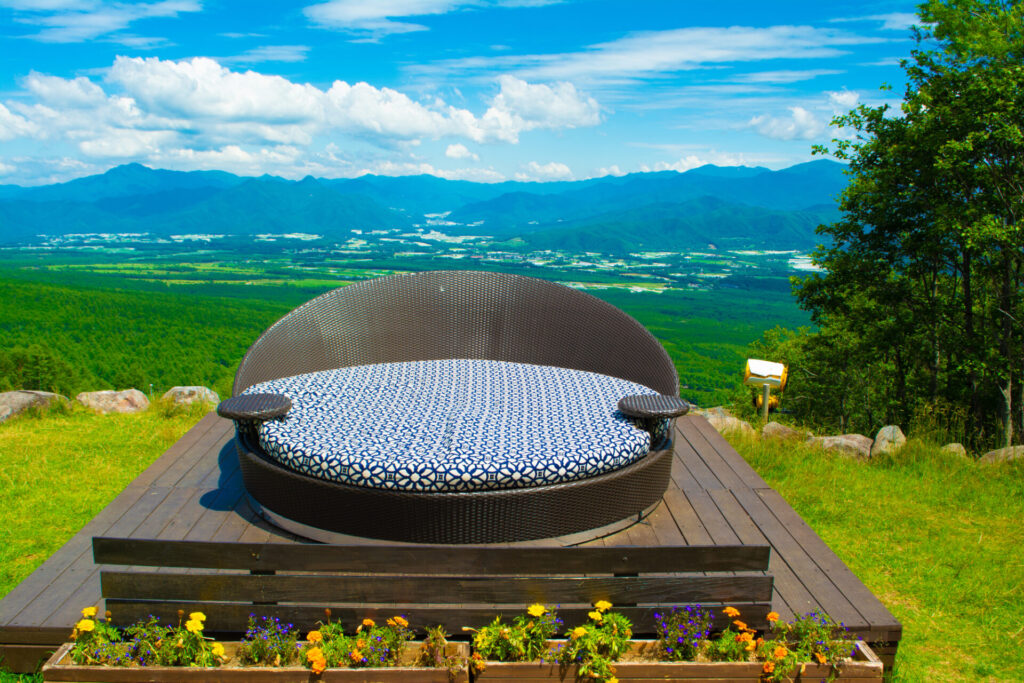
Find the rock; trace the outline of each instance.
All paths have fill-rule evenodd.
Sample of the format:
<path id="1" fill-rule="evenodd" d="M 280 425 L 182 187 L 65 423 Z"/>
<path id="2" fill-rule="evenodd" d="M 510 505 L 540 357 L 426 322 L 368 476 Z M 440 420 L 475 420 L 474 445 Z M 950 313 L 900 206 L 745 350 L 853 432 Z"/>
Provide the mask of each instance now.
<path id="1" fill-rule="evenodd" d="M 941 450 L 944 452 L 946 452 L 963 457 L 968 457 L 965 447 L 961 443 L 955 442 L 944 445 Z"/>
<path id="2" fill-rule="evenodd" d="M 810 441 L 820 444 L 826 450 L 836 450 L 842 455 L 848 455 L 862 459 L 866 459 L 870 458 L 872 446 L 874 442 L 871 438 L 857 434 L 843 434 L 845 435 L 822 437 L 815 438 Z"/>
<path id="3" fill-rule="evenodd" d="M 69 403 L 69 399 L 59 394 L 44 391 L 26 390 L 19 390 L 8 392 L 0 393 L 0 423 L 32 407 L 46 408 L 56 402 Z"/>
<path id="4" fill-rule="evenodd" d="M 207 387 L 199 386 L 176 386 L 165 392 L 161 399 L 172 401 L 176 405 L 186 405 L 198 402 L 203 402 L 215 405 L 220 403 L 220 399 L 217 393 Z"/>
<path id="5" fill-rule="evenodd" d="M 775 440 L 805 440 L 807 435 L 785 425 L 773 421 L 765 424 L 761 431 L 761 438 Z"/>
<path id="6" fill-rule="evenodd" d="M 143 412 L 149 408 L 149 402 L 144 393 L 136 389 L 128 389 L 121 391 L 106 390 L 108 391 L 82 392 L 76 396 L 76 401 L 97 412 L 104 414 L 112 412 L 125 413 Z"/>
<path id="7" fill-rule="evenodd" d="M 979 462 L 989 464 L 1019 459 L 1024 458 L 1024 446 L 1012 446 L 1005 448 L 999 449 L 987 452 L 979 459 Z"/>
<path id="8" fill-rule="evenodd" d="M 870 449 L 870 455 L 873 456 L 884 453 L 894 453 L 901 449 L 906 443 L 906 438 L 900 427 L 895 425 L 888 425 L 879 430 Z"/>
<path id="9" fill-rule="evenodd" d="M 721 416 L 712 414 L 707 417 L 708 421 L 718 432 L 723 434 L 736 431 L 756 437 L 756 432 L 750 424 L 737 418 L 730 416 Z"/>
<path id="10" fill-rule="evenodd" d="M 711 408 L 691 411 L 694 414 L 700 415 L 710 420 L 713 417 L 726 418 L 732 416 L 728 409 L 721 406 L 716 406 Z"/>

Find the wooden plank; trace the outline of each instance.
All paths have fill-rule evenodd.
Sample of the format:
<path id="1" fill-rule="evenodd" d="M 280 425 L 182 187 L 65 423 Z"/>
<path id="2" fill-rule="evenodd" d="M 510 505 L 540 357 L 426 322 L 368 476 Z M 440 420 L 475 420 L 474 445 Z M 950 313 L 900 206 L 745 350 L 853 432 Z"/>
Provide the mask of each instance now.
<path id="1" fill-rule="evenodd" d="M 17 673 L 30 673 L 38 671 L 42 665 L 58 648 L 58 644 L 48 645 L 11 644 L 3 643 L 0 647 L 0 670 L 5 670 Z"/>
<path id="2" fill-rule="evenodd" d="M 707 419 L 696 415 L 688 416 L 685 425 L 688 434 L 691 426 L 695 428 L 704 437 L 707 443 L 711 446 L 742 480 L 746 486 L 753 489 L 770 488 L 766 482 L 753 469 L 710 423 Z"/>
<path id="3" fill-rule="evenodd" d="M 217 418 L 200 437 L 184 452 L 174 459 L 167 468 L 154 479 L 150 485 L 160 487 L 173 487 L 177 485 L 182 477 L 210 450 L 215 448 L 219 449 L 219 444 L 225 437 L 225 425 L 230 425 L 230 422 L 221 418 Z"/>
<path id="4" fill-rule="evenodd" d="M 670 475 L 673 484 L 679 489 L 684 491 L 701 488 L 701 486 L 687 468 L 678 452 L 679 442 L 686 442 L 677 436 L 672 461 Z"/>
<path id="5" fill-rule="evenodd" d="M 711 536 L 704 527 L 688 499 L 680 490 L 669 490 L 665 493 L 663 498 L 677 526 L 682 533 L 687 543 L 693 546 L 709 545 L 713 542 Z"/>
<path id="6" fill-rule="evenodd" d="M 720 488 L 724 486 L 695 451 L 692 445 L 684 438 L 680 437 L 675 439 L 674 457 L 679 459 L 696 482 L 699 489 L 704 490 Z"/>
<path id="7" fill-rule="evenodd" d="M 901 632 L 902 628 L 897 620 L 892 614 L 849 568 L 777 492 L 771 489 L 757 491 L 758 496 L 762 499 L 778 520 L 783 524 L 809 556 L 813 557 L 817 565 L 840 589 L 844 595 L 855 605 L 860 613 L 872 628 L 894 630 Z"/>
<path id="8" fill-rule="evenodd" d="M 115 623 L 129 623 L 153 615 L 167 622 L 176 621 L 178 610 L 204 612 L 207 616 L 207 632 L 237 633 L 245 630 L 249 615 L 255 613 L 259 616 L 275 617 L 302 630 L 314 628 L 324 617 L 324 608 L 330 607 L 333 620 L 353 628 L 365 618 L 380 620 L 399 614 L 408 619 L 412 628 L 420 632 L 427 626 L 441 625 L 450 633 L 461 633 L 463 627 L 479 628 L 492 622 L 496 615 L 510 618 L 523 613 L 526 605 L 490 605 L 432 606 L 389 604 L 365 604 L 353 605 L 322 603 L 315 605 L 280 604 L 276 605 L 258 605 L 235 603 L 172 601 L 140 601 L 109 599 L 106 606 L 113 611 Z M 665 610 L 664 606 L 641 606 L 623 608 L 615 610 L 631 620 L 636 635 L 654 634 L 655 625 L 654 613 Z M 592 607 L 562 605 L 557 614 L 568 624 L 585 622 Z M 743 613 L 751 615 L 751 621 L 763 621 L 771 607 L 765 603 L 736 603 Z M 712 605 L 705 603 L 712 611 L 713 627 L 723 628 L 732 620 L 721 613 L 722 604 Z"/>
<path id="9" fill-rule="evenodd" d="M 702 524 L 710 535 L 713 543 L 723 545 L 731 545 L 739 543 L 738 538 L 723 515 L 709 495 L 710 491 L 693 491 L 688 494 L 687 498 Z"/>
<path id="10" fill-rule="evenodd" d="M 578 577 L 556 578 L 545 576 L 490 577 L 404 576 L 381 580 L 380 576 L 278 574 L 274 575 L 167 574 L 146 572 L 103 571 L 101 576 L 103 597 L 141 600 L 277 602 L 308 602 L 311 595 L 321 601 L 337 603 L 422 603 L 428 598 L 430 603 L 443 604 L 479 603 L 510 604 L 544 603 L 549 604 L 583 603 L 588 605 L 604 599 L 615 605 L 648 603 L 669 604 L 676 602 L 764 602 L 772 600 L 771 576 L 704 576 Z"/>
<path id="11" fill-rule="evenodd" d="M 698 420 L 685 420 L 678 423 L 679 436 L 687 441 L 697 455 L 725 488 L 749 487 L 743 480 L 708 442 L 697 428 L 697 423 L 701 421 L 708 422 L 702 418 Z M 748 465 L 746 469 L 750 469 Z"/>
<path id="12" fill-rule="evenodd" d="M 189 452 L 193 445 L 199 441 L 212 428 L 223 419 L 212 412 L 205 416 L 163 454 L 138 477 L 130 485 L 138 486 L 149 486 L 180 458 Z"/>
<path id="13" fill-rule="evenodd" d="M 406 573 L 409 567 L 429 567 L 438 574 L 529 574 L 638 573 L 669 571 L 759 571 L 768 567 L 769 546 L 689 546 L 630 548 L 539 548 L 460 546 L 455 553 L 452 546 L 347 546 L 322 544 L 232 543 L 181 541 L 158 541 L 149 539 L 96 537 L 93 541 L 95 561 L 99 564 L 135 564 L 153 566 L 198 567 L 285 571 L 289 570 Z"/>
<path id="14" fill-rule="evenodd" d="M 209 443 L 208 447 L 194 464 L 181 477 L 174 485 L 180 487 L 198 487 L 205 478 L 213 471 L 219 471 L 221 455 L 226 449 L 228 455 L 237 460 L 235 449 L 233 442 L 234 434 L 233 429 L 218 430 L 216 426 L 210 431 L 210 436 L 216 436 L 218 432 L 222 432 L 218 437 L 203 441 Z"/>

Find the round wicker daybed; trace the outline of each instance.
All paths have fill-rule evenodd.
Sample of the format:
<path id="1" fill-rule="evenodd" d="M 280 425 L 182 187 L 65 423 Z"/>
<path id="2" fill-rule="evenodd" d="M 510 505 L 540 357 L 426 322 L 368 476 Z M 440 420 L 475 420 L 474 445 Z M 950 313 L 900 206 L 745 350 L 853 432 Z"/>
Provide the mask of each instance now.
<path id="1" fill-rule="evenodd" d="M 418 543 L 495 543 L 563 536 L 640 518 L 659 501 L 668 484 L 671 461 L 670 417 L 686 411 L 678 396 L 678 376 L 665 350 L 643 326 L 620 310 L 586 293 L 535 278 L 475 271 L 434 271 L 373 279 L 333 290 L 295 309 L 268 329 L 249 349 L 236 374 L 232 398 L 222 404 L 221 414 L 235 419 L 242 478 L 252 501 L 268 520 L 292 532 L 319 540 L 333 540 L 336 534 Z"/>

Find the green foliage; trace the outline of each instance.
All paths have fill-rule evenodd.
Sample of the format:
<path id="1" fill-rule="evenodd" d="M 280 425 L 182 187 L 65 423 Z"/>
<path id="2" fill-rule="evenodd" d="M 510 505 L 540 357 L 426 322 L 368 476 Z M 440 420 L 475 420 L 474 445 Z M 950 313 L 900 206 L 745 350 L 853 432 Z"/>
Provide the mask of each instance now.
<path id="1" fill-rule="evenodd" d="M 853 656 L 855 645 L 843 625 L 826 614 L 814 611 L 799 615 L 790 623 L 776 621 L 773 625 L 774 637 L 760 646 L 759 652 L 763 658 L 773 664 L 771 672 L 766 672 L 765 679 L 772 682 L 791 680 L 802 664 L 808 662 L 829 667 L 828 681 L 834 680 L 840 675 L 842 661 Z"/>
<path id="2" fill-rule="evenodd" d="M 48 346 L 35 342 L 26 348 L 14 346 L 0 350 L 0 391 L 19 389 L 39 390 L 64 394 L 71 393 L 78 383 L 75 371 L 63 358 L 52 351 Z"/>
<path id="3" fill-rule="evenodd" d="M 563 670 L 575 665 L 577 680 L 588 680 L 607 681 L 614 678 L 614 662 L 618 661 L 629 648 L 632 633 L 630 621 L 619 613 L 608 611 L 611 605 L 606 602 L 600 602 L 589 614 L 590 621 L 585 625 L 574 628 L 566 633 L 567 641 L 557 650 L 556 659 Z"/>
<path id="4" fill-rule="evenodd" d="M 85 608 L 82 619 L 76 625 L 71 637 L 75 644 L 70 654 L 71 660 L 80 665 L 115 666 L 125 667 L 138 666 L 185 666 L 216 667 L 225 661 L 223 645 L 203 636 L 205 615 L 197 612 L 190 614 L 188 621 L 183 623 L 184 613 L 179 610 L 179 624 L 175 627 L 161 625 L 157 618 L 151 617 L 120 630 L 108 620 L 95 619 L 95 608 Z"/>
<path id="5" fill-rule="evenodd" d="M 556 612 L 548 609 L 543 605 L 538 604 L 529 606 L 527 614 L 516 616 L 510 624 L 503 623 L 499 614 L 491 624 L 476 631 L 473 640 L 474 649 L 485 660 L 508 662 L 528 662 L 538 660 L 548 649 L 548 641 L 557 631 L 562 622 L 557 616 Z"/>
<path id="6" fill-rule="evenodd" d="M 657 637 L 657 656 L 661 661 L 694 661 L 711 631 L 711 614 L 709 610 L 698 605 L 687 605 L 682 608 L 673 607 L 669 613 L 655 613 Z"/>
<path id="7" fill-rule="evenodd" d="M 321 622 L 318 629 L 310 632 L 299 654 L 303 664 L 319 674 L 325 668 L 345 667 L 349 668 L 388 667 L 398 666 L 401 662 L 405 646 L 415 636 L 409 628 L 409 623 L 403 616 L 396 616 L 386 620 L 385 624 L 377 624 L 373 619 L 365 618 L 352 635 L 346 635 L 340 623 L 331 621 Z M 442 654 L 444 646 L 440 645 Z"/>

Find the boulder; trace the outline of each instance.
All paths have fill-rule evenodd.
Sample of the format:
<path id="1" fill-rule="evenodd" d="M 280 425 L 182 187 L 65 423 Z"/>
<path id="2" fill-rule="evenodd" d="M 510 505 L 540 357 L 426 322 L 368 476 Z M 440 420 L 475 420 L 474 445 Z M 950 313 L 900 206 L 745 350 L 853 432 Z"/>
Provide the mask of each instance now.
<path id="1" fill-rule="evenodd" d="M 737 431 L 752 436 L 756 436 L 756 432 L 751 425 L 747 422 L 731 416 L 721 416 L 712 414 L 707 417 L 708 421 L 718 432 L 723 434 Z"/>
<path id="2" fill-rule="evenodd" d="M 1024 446 L 1012 446 L 1005 448 L 999 449 L 987 452 L 979 459 L 979 462 L 989 464 L 1009 461 L 1024 458 Z"/>
<path id="3" fill-rule="evenodd" d="M 941 449 L 944 452 L 952 453 L 952 454 L 963 457 L 968 457 L 965 447 L 961 443 L 955 442 L 944 445 Z"/>
<path id="4" fill-rule="evenodd" d="M 144 393 L 136 389 L 129 389 L 120 391 L 109 390 L 105 391 L 83 392 L 76 396 L 76 401 L 93 410 L 102 414 L 113 412 L 124 413 L 131 413 L 144 411 L 149 408 L 149 401 Z"/>
<path id="5" fill-rule="evenodd" d="M 888 425 L 880 429 L 877 434 L 870 449 L 870 455 L 873 456 L 884 453 L 894 453 L 901 449 L 906 443 L 906 438 L 900 427 L 895 425 Z"/>
<path id="6" fill-rule="evenodd" d="M 691 411 L 692 414 L 696 414 L 704 417 L 710 420 L 713 417 L 725 418 L 732 416 L 729 410 L 721 406 L 716 406 L 710 408 Z"/>
<path id="7" fill-rule="evenodd" d="M 171 401 L 176 405 L 186 405 L 198 402 L 202 402 L 215 405 L 220 403 L 220 399 L 218 394 L 209 388 L 201 386 L 174 386 L 162 396 L 163 400 Z"/>
<path id="8" fill-rule="evenodd" d="M 18 390 L 9 392 L 0 393 L 0 423 L 32 407 L 46 408 L 57 402 L 68 403 L 69 399 L 59 394 L 44 391 L 26 390 Z"/>
<path id="9" fill-rule="evenodd" d="M 812 442 L 820 444 L 826 450 L 834 450 L 843 455 L 866 459 L 870 458 L 872 446 L 874 442 L 871 438 L 858 434 L 845 434 L 837 436 L 820 437 L 812 439 Z"/>
<path id="10" fill-rule="evenodd" d="M 761 431 L 761 438 L 775 440 L 806 440 L 807 434 L 798 431 L 788 426 L 772 421 L 764 425 Z"/>

